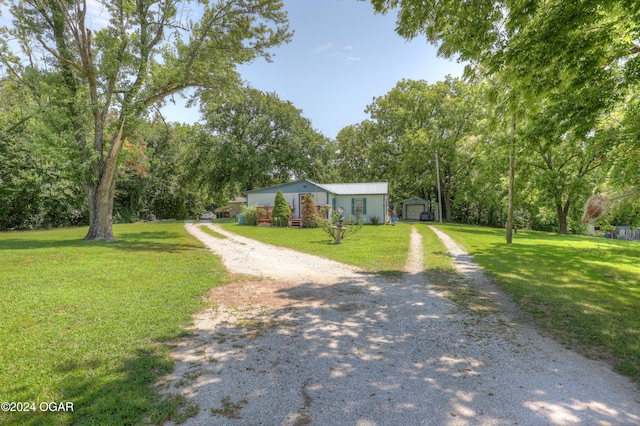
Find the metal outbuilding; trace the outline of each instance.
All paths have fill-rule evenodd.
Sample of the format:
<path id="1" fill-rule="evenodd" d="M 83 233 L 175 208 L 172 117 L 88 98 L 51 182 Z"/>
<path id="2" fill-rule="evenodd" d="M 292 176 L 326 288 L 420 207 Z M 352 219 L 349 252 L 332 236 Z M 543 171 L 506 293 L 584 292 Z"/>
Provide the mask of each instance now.
<path id="1" fill-rule="evenodd" d="M 402 218 L 409 220 L 431 220 L 438 221 L 438 203 L 433 201 L 427 200 L 417 196 L 413 196 L 397 203 L 402 205 Z M 422 213 L 428 213 L 425 215 Z"/>

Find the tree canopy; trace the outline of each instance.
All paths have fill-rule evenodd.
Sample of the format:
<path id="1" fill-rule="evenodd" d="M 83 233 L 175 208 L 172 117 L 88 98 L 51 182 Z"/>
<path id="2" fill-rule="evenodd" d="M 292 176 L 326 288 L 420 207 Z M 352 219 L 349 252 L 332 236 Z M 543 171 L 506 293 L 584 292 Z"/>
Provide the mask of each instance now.
<path id="1" fill-rule="evenodd" d="M 161 104 L 168 97 L 193 87 L 221 91 L 240 82 L 235 66 L 261 57 L 270 58 L 269 49 L 290 39 L 287 17 L 279 0 L 221 0 L 209 3 L 169 0 L 102 1 L 103 15 L 93 14 L 86 1 L 46 1 L 11 2 L 9 10 L 13 18 L 12 25 L 1 28 L 0 61 L 4 75 L 19 87 L 28 90 L 32 97 L 22 106 L 25 118 L 34 117 L 40 126 L 37 136 L 45 142 L 55 144 L 75 169 L 87 195 L 91 226 L 86 239 L 112 239 L 112 217 L 118 161 L 124 141 L 134 135 L 139 122 L 152 108 Z"/>
<path id="2" fill-rule="evenodd" d="M 571 201 L 565 190 L 576 185 L 567 185 L 567 179 L 581 180 L 604 160 L 604 152 L 615 148 L 630 151 L 634 151 L 634 143 L 623 139 L 623 132 L 617 132 L 606 150 L 602 150 L 602 140 L 593 137 L 604 117 L 611 113 L 622 100 L 628 102 L 636 98 L 640 74 L 640 7 L 636 1 L 620 0 L 567 2 L 562 0 L 530 0 L 522 2 L 483 0 L 468 2 L 457 0 L 370 0 L 376 10 L 385 13 L 398 7 L 397 32 L 407 38 L 422 36 L 438 46 L 440 55 L 466 61 L 469 69 L 491 78 L 503 94 L 499 97 L 511 106 L 506 109 L 511 118 L 513 153 L 517 149 L 540 157 L 545 178 L 539 181 L 551 198 L 555 199 L 561 233 L 566 232 L 565 217 Z M 564 153 L 566 158 L 549 161 L 551 152 Z"/>

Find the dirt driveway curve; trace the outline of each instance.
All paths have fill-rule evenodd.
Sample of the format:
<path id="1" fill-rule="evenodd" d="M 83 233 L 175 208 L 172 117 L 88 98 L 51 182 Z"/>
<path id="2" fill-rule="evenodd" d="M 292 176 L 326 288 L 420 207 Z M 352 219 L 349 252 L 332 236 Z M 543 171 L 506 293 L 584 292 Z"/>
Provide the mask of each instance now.
<path id="1" fill-rule="evenodd" d="M 167 392 L 183 395 L 200 407 L 198 415 L 187 420 L 186 425 L 555 425 L 640 425 L 640 398 L 636 386 L 600 362 L 588 360 L 539 335 L 535 330 L 520 321 L 504 298 L 505 310 L 481 315 L 461 309 L 434 291 L 421 273 L 422 248 L 419 233 L 412 232 L 412 250 L 403 279 L 389 280 L 336 262 L 263 244 L 231 234 L 213 225 L 208 225 L 228 238 L 223 239 L 210 236 L 191 223 L 185 227 L 219 256 L 230 271 L 263 277 L 247 283 L 232 284 L 213 291 L 211 296 L 216 305 L 196 318 L 193 337 L 182 342 L 176 351 L 176 369 L 166 380 Z M 448 245 L 467 279 L 485 279 L 466 254 L 448 240 Z"/>

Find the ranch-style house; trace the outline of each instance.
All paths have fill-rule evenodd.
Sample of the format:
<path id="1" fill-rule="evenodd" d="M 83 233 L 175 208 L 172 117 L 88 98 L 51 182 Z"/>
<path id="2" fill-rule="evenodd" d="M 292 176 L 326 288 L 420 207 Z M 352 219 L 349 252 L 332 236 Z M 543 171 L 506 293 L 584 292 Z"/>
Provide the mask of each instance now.
<path id="1" fill-rule="evenodd" d="M 316 206 L 325 206 L 335 210 L 343 207 L 345 216 L 355 216 L 359 212 L 361 218 L 371 224 L 371 217 L 377 217 L 380 223 L 386 222 L 388 209 L 388 182 L 321 184 L 306 179 L 298 181 L 247 191 L 246 196 L 248 206 L 256 205 L 270 207 L 274 205 L 275 197 L 278 191 L 282 193 L 292 209 L 292 218 L 301 218 L 301 207 L 305 194 L 310 193 Z"/>

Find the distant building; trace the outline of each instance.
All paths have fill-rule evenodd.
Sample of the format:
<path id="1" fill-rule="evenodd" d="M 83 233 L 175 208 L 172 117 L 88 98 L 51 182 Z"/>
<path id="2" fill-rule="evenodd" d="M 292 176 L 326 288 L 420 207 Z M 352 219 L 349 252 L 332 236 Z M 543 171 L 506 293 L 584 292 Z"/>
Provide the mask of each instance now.
<path id="1" fill-rule="evenodd" d="M 218 218 L 224 218 L 222 217 L 231 218 L 236 217 L 241 211 L 242 205 L 246 204 L 246 198 L 242 197 L 237 197 L 229 201 L 227 206 L 221 207 L 214 210 Z"/>
<path id="2" fill-rule="evenodd" d="M 613 233 L 613 238 L 617 239 L 634 240 L 640 240 L 640 230 L 637 228 L 629 226 L 615 226 Z"/>
<path id="3" fill-rule="evenodd" d="M 402 219 L 411 220 L 419 220 L 438 221 L 438 206 L 437 202 L 429 201 L 417 196 L 413 196 L 397 203 L 402 205 L 401 215 Z"/>

